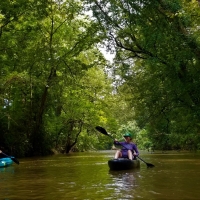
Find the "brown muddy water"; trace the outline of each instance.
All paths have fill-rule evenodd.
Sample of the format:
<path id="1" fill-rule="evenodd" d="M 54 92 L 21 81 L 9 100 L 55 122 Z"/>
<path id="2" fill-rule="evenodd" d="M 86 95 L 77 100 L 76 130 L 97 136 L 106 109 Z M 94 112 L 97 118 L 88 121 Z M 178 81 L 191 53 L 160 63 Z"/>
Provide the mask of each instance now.
<path id="1" fill-rule="evenodd" d="M 102 152 L 73 153 L 69 155 L 56 155 L 46 157 L 19 159 L 20 165 L 13 164 L 12 166 L 5 168 L 0 168 L 0 200 L 34 200 L 38 199 L 51 200 L 111 200 L 115 199 L 120 200 L 181 200 L 200 199 L 200 153 L 176 152 L 165 152 L 164 154 L 160 152 L 155 152 L 151 154 L 147 152 L 140 152 L 140 157 L 147 162 L 155 165 L 155 168 L 148 168 L 142 161 L 140 169 L 125 171 L 117 171 L 113 172 L 109 170 L 107 163 L 109 159 L 113 158 L 114 151 L 100 151 Z"/>

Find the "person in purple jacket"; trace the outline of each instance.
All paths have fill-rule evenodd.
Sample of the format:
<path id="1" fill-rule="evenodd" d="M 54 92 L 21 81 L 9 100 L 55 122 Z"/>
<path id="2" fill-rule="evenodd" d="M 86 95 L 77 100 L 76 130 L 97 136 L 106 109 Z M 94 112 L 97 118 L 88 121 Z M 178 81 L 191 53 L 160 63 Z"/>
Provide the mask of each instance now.
<path id="1" fill-rule="evenodd" d="M 124 135 L 125 141 L 123 142 L 119 142 L 116 140 L 114 140 L 114 144 L 117 145 L 121 145 L 122 147 L 122 149 L 116 151 L 114 159 L 115 157 L 115 159 L 122 158 L 127 158 L 131 160 L 136 159 L 136 158 L 139 154 L 139 152 L 136 145 L 132 142 L 131 143 L 132 137 L 133 136 L 129 133 L 127 133 Z"/>

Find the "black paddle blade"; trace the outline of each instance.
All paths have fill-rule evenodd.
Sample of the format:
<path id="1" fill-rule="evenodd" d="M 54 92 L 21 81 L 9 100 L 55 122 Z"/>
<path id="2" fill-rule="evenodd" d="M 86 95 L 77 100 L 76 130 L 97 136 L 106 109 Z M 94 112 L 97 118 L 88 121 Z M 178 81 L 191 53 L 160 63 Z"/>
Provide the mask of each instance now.
<path id="1" fill-rule="evenodd" d="M 15 163 L 19 165 L 19 161 L 14 157 L 10 157 Z"/>
<path id="2" fill-rule="evenodd" d="M 97 128 L 95 129 L 105 135 L 108 135 L 107 131 L 103 128 L 103 127 L 99 126 L 94 127 Z"/>
<path id="3" fill-rule="evenodd" d="M 156 167 L 154 165 L 150 163 L 146 163 L 148 168 Z"/>
<path id="4" fill-rule="evenodd" d="M 106 130 L 102 127 L 98 126 L 95 127 L 96 129 L 97 130 L 103 134 L 110 137 L 111 139 L 115 139 L 110 135 L 108 134 Z"/>
<path id="5" fill-rule="evenodd" d="M 138 158 L 146 164 L 148 168 L 156 167 L 152 164 L 150 163 L 148 163 L 138 156 Z"/>

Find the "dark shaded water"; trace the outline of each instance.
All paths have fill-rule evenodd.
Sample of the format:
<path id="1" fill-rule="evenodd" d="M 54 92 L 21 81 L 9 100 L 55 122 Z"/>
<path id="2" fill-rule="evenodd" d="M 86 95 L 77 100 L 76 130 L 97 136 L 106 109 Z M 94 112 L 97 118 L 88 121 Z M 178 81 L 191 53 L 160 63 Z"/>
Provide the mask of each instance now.
<path id="1" fill-rule="evenodd" d="M 146 162 L 154 164 L 156 167 L 147 169 L 146 164 L 141 162 L 141 168 L 136 170 L 113 172 L 109 171 L 107 161 L 113 157 L 114 151 L 105 151 L 103 152 L 74 153 L 70 155 L 57 155 L 53 156 L 27 159 L 19 159 L 20 163 L 19 166 L 14 163 L 11 167 L 5 168 L 0 168 L 0 199 L 9 200 L 22 199 L 30 200 L 34 199 L 55 200 L 75 199 L 78 200 L 90 200 L 103 199 L 107 200 L 118 199 L 124 200 L 129 199 L 137 200 L 141 199 L 148 200 L 157 200 L 168 199 L 181 200 L 200 199 L 200 153 L 187 153 L 169 152 L 164 154 L 160 153 L 150 154 L 146 152 L 141 152 L 140 157 L 144 159 Z"/>

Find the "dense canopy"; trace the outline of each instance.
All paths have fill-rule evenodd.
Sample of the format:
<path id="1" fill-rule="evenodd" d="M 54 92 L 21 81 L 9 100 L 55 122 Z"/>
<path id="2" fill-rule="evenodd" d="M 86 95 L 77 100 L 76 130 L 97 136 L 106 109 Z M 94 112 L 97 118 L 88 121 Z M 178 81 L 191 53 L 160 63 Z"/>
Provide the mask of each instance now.
<path id="1" fill-rule="evenodd" d="M 6 0 L 0 5 L 0 95 L 1 115 L 0 126 L 1 130 L 0 139 L 0 148 L 20 156 L 45 155 L 55 150 L 59 152 L 81 151 L 99 149 L 111 149 L 112 141 L 95 131 L 95 125 L 101 125 L 111 132 L 113 136 L 120 139 L 125 131 L 131 132 L 134 136 L 134 140 L 140 148 L 146 149 L 151 147 L 159 149 L 182 149 L 197 150 L 200 146 L 200 98 L 199 93 L 200 89 L 200 36 L 199 32 L 200 22 L 199 2 L 194 0 L 95 0 L 37 1 L 33 0 L 10 1 Z M 105 60 L 100 47 L 116 56 L 112 62 Z"/>

